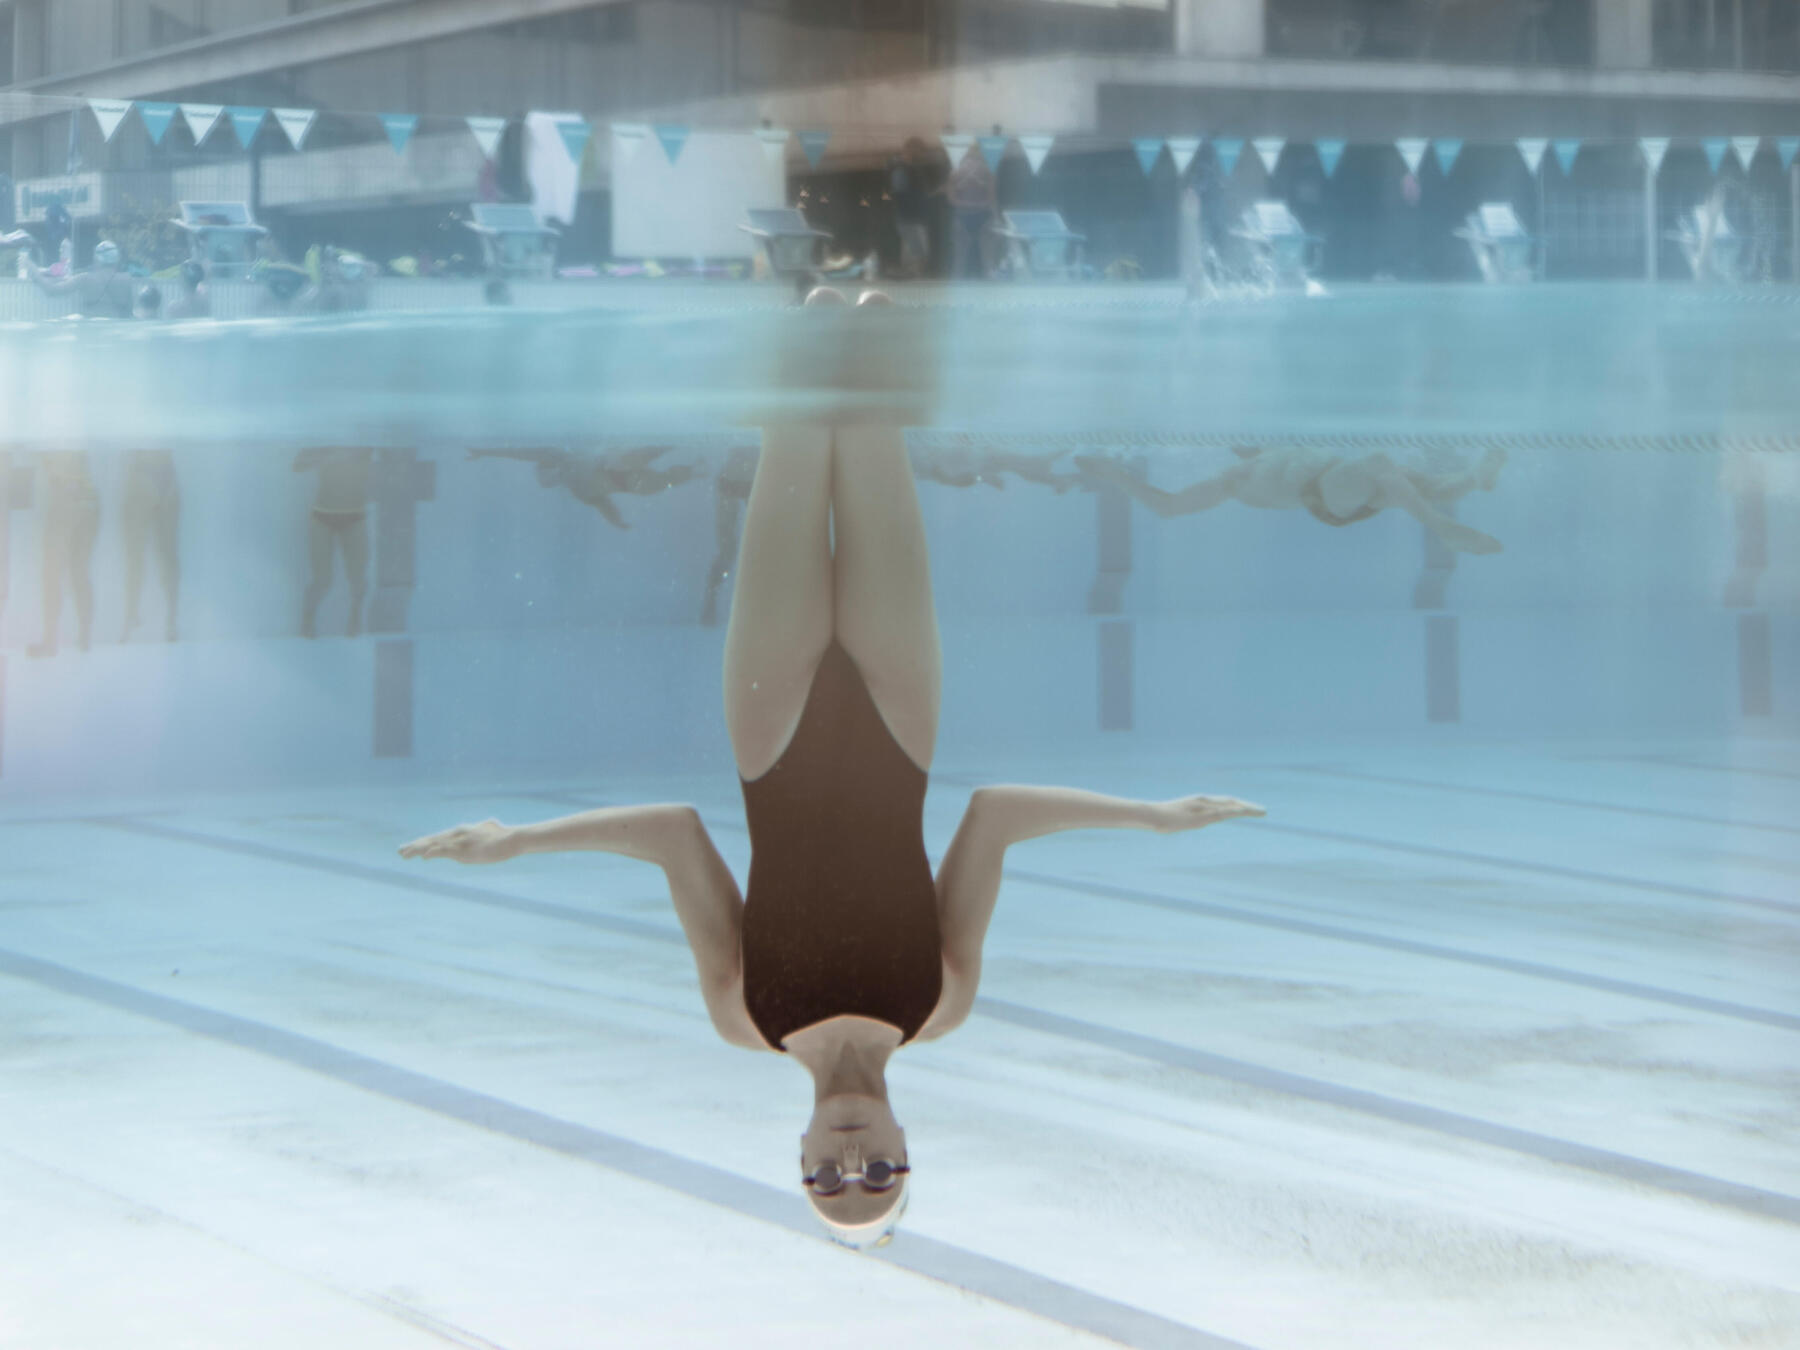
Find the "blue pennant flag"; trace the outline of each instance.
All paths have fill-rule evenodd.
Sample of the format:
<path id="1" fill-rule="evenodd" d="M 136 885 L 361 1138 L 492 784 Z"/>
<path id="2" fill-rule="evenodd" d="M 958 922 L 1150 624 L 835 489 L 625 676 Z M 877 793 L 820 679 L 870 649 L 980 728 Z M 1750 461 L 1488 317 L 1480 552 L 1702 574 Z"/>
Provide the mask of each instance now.
<path id="1" fill-rule="evenodd" d="M 1000 163 L 1004 157 L 1009 141 L 1005 135 L 994 134 L 978 137 L 977 144 L 990 172 L 997 172 Z"/>
<path id="2" fill-rule="evenodd" d="M 176 105 L 172 103 L 154 102 L 141 102 L 136 105 L 143 125 L 153 144 L 160 146 L 177 110 Z"/>
<path id="3" fill-rule="evenodd" d="M 1800 148 L 1800 137 L 1778 137 L 1774 141 L 1784 172 L 1791 167 Z"/>
<path id="4" fill-rule="evenodd" d="M 676 163 L 690 134 L 690 128 L 683 124 L 655 124 L 653 131 L 664 150 L 666 158 L 672 166 Z"/>
<path id="5" fill-rule="evenodd" d="M 1720 168 L 1723 158 L 1729 147 L 1729 139 L 1724 137 L 1704 138 L 1701 143 L 1707 158 L 1710 170 L 1716 174 Z"/>
<path id="6" fill-rule="evenodd" d="M 1562 172 L 1566 176 L 1570 173 L 1582 143 L 1579 138 L 1564 138 L 1553 141 L 1553 149 Z"/>
<path id="7" fill-rule="evenodd" d="M 1132 145 L 1138 161 L 1143 172 L 1148 175 L 1152 172 L 1163 151 L 1164 143 L 1163 138 L 1147 137 L 1133 139 Z"/>
<path id="8" fill-rule="evenodd" d="M 1342 139 L 1328 138 L 1315 141 L 1315 149 L 1326 177 L 1331 179 L 1341 158 L 1346 142 Z"/>
<path id="9" fill-rule="evenodd" d="M 577 118 L 559 119 L 556 124 L 559 135 L 572 162 L 579 165 L 591 136 L 592 128 L 590 122 Z M 680 149 L 679 143 L 669 156 L 671 163 Z M 685 129 L 682 136 L 685 141 Z"/>
<path id="10" fill-rule="evenodd" d="M 251 146 L 262 125 L 266 115 L 266 109 L 236 106 L 227 108 L 227 114 L 241 147 L 248 150 Z"/>
<path id="11" fill-rule="evenodd" d="M 811 167 L 818 168 L 830 138 L 830 132 L 821 130 L 804 130 L 797 133 L 797 139 Z"/>
<path id="12" fill-rule="evenodd" d="M 392 113 L 382 113 L 379 117 L 393 148 L 397 154 L 403 152 L 415 130 L 419 119 L 416 114 Z"/>
<path id="13" fill-rule="evenodd" d="M 1433 141 L 1433 150 L 1441 174 L 1447 176 L 1458 158 L 1464 143 L 1461 138 L 1438 138 Z"/>
<path id="14" fill-rule="evenodd" d="M 1214 138 L 1212 142 L 1213 150 L 1223 176 L 1229 178 L 1234 171 L 1245 142 L 1240 138 Z"/>

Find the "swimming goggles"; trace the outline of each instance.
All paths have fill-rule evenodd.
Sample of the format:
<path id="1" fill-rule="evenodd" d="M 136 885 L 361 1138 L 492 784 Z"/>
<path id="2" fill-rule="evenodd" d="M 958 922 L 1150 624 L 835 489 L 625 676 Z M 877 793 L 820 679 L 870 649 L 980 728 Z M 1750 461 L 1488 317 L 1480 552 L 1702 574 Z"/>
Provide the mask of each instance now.
<path id="1" fill-rule="evenodd" d="M 844 1172 L 838 1163 L 824 1162 L 810 1175 L 803 1178 L 803 1184 L 818 1195 L 831 1195 L 839 1193 L 848 1181 L 861 1181 L 867 1190 L 880 1192 L 890 1189 L 900 1177 L 910 1171 L 908 1164 L 877 1159 L 865 1163 L 861 1172 Z"/>

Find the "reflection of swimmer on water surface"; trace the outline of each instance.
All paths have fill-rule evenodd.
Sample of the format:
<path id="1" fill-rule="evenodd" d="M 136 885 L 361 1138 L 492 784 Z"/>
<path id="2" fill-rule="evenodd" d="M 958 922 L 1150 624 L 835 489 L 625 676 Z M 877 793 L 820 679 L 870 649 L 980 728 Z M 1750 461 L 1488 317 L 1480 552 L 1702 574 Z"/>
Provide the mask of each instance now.
<path id="1" fill-rule="evenodd" d="M 366 448 L 326 447 L 300 450 L 292 466 L 295 472 L 317 471 L 317 488 L 309 519 L 310 580 L 304 595 L 301 631 L 305 637 L 315 637 L 317 608 L 333 582 L 333 555 L 341 552 L 351 595 L 346 633 L 353 637 L 360 634 L 369 560 L 368 510 L 374 451 Z"/>
<path id="2" fill-rule="evenodd" d="M 1336 526 L 1352 525 L 1388 509 L 1405 510 L 1453 550 L 1481 554 L 1501 551 L 1501 542 L 1454 519 L 1442 509 L 1474 490 L 1492 491 L 1506 459 L 1503 449 L 1490 448 L 1473 468 L 1462 457 L 1447 451 L 1430 452 L 1421 466 L 1404 467 L 1382 452 L 1350 459 L 1319 449 L 1236 447 L 1240 462 L 1223 472 L 1173 492 L 1151 486 L 1132 475 L 1120 460 L 1106 456 L 1080 456 L 1076 464 L 1092 479 L 1118 487 L 1158 515 L 1167 518 L 1207 510 L 1232 500 L 1260 509 L 1304 509 L 1324 523 Z"/>
<path id="3" fill-rule="evenodd" d="M 559 449 L 470 449 L 469 459 L 500 458 L 535 464 L 538 483 L 547 488 L 559 488 L 597 511 L 608 523 L 622 530 L 630 527 L 611 498 L 616 494 L 651 496 L 692 480 L 699 472 L 697 466 L 683 464 L 660 468 L 653 463 L 673 447 L 662 445 L 602 454 L 573 452 Z"/>
<path id="4" fill-rule="evenodd" d="M 100 505 L 85 452 L 49 452 L 42 457 L 45 481 L 42 521 L 42 563 L 43 637 L 27 649 L 30 657 L 52 657 L 58 650 L 64 585 L 67 581 L 78 620 L 78 647 L 85 652 L 91 644 L 94 603 L 91 562 L 99 525 Z"/>
<path id="5" fill-rule="evenodd" d="M 166 599 L 165 641 L 176 641 L 180 575 L 178 547 L 181 499 L 173 458 L 169 451 L 136 451 L 128 454 L 121 510 L 121 522 L 126 568 L 126 611 L 123 634 L 127 639 L 140 622 L 140 604 L 144 580 L 146 552 L 154 547 L 157 567 Z"/>
<path id="6" fill-rule="evenodd" d="M 915 469 L 920 478 L 952 487 L 971 487 L 981 483 L 996 489 L 1005 488 L 1005 474 L 1010 473 L 1024 481 L 1050 487 L 1059 494 L 1082 482 L 1079 474 L 1058 474 L 1051 467 L 1066 451 L 1033 454 L 989 448 L 978 451 L 960 448 L 952 448 L 915 456 Z"/>

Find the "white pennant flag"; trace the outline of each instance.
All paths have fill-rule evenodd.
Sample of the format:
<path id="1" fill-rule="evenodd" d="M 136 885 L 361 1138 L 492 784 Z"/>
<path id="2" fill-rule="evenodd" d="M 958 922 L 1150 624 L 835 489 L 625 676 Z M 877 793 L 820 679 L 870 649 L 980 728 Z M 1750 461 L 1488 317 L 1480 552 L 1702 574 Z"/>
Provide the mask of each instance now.
<path id="1" fill-rule="evenodd" d="M 1760 137 L 1732 137 L 1731 144 L 1742 169 L 1747 173 L 1760 145 Z"/>
<path id="2" fill-rule="evenodd" d="M 762 146 L 767 162 L 772 165 L 783 163 L 790 134 L 788 128 L 758 127 L 754 134 Z"/>
<path id="3" fill-rule="evenodd" d="M 505 129 L 507 119 L 500 116 L 472 115 L 465 118 L 466 123 L 485 159 L 493 160 L 496 156 L 500 141 Z"/>
<path id="4" fill-rule="evenodd" d="M 317 114 L 315 109 L 273 108 L 271 112 L 295 151 L 302 150 Z"/>
<path id="5" fill-rule="evenodd" d="M 1197 137 L 1172 137 L 1167 139 L 1166 143 L 1178 176 L 1186 174 L 1201 144 L 1201 139 Z"/>
<path id="6" fill-rule="evenodd" d="M 1034 175 L 1040 170 L 1054 144 L 1055 139 L 1054 135 L 1039 134 L 1019 135 L 1017 139 Z"/>
<path id="7" fill-rule="evenodd" d="M 1544 138 L 1521 138 L 1516 141 L 1516 146 L 1531 173 L 1536 175 L 1539 171 L 1550 142 Z"/>
<path id="8" fill-rule="evenodd" d="M 943 133 L 940 137 L 940 141 L 949 158 L 953 168 L 959 166 L 974 144 L 975 138 L 972 134 L 952 133 Z"/>
<path id="9" fill-rule="evenodd" d="M 629 162 L 650 138 L 651 130 L 649 124 L 637 123 L 611 123 L 613 155 L 622 162 Z"/>
<path id="10" fill-rule="evenodd" d="M 110 142 L 118 127 L 132 106 L 129 100 L 90 98 L 88 103 L 98 122 L 105 141 Z"/>
<path id="11" fill-rule="evenodd" d="M 1409 173 L 1416 175 L 1430 142 L 1425 138 L 1401 138 L 1394 143 L 1404 162 Z"/>
<path id="12" fill-rule="evenodd" d="M 201 145 L 218 122 L 223 112 L 223 105 L 216 105 L 184 103 L 180 105 L 180 110 L 196 146 Z"/>
<path id="13" fill-rule="evenodd" d="M 1256 139 L 1252 142 L 1265 168 L 1266 174 L 1273 175 L 1285 144 L 1284 138 L 1265 137 Z"/>
<path id="14" fill-rule="evenodd" d="M 1670 144 L 1670 137 L 1643 137 L 1639 142 L 1641 151 L 1652 175 L 1658 173 Z"/>

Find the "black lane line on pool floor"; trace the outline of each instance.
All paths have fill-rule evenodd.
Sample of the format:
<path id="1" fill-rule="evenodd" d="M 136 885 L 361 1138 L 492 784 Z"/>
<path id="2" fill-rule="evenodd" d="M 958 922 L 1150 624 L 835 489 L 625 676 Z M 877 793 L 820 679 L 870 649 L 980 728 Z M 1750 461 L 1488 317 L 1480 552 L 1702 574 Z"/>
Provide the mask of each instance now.
<path id="1" fill-rule="evenodd" d="M 1010 867 L 1004 870 L 1005 878 L 1099 898 L 1117 900 L 1163 910 L 1389 950 L 1402 954 L 1451 961 L 1799 1032 L 1800 1015 L 1762 1008 L 1521 960 L 1369 933 L 1364 931 L 1282 917 L 1116 885 L 1072 879 Z M 516 797 L 559 805 L 591 808 L 598 803 L 573 793 L 552 791 L 510 794 Z M 704 816 L 708 829 L 747 833 L 744 823 L 716 815 Z M 1208 885 L 1213 892 L 1251 903 L 1266 903 L 1265 897 Z"/>
<path id="2" fill-rule="evenodd" d="M 1800 1225 L 1800 1198 L 1766 1190 L 1363 1090 L 1297 1075 L 1080 1020 L 983 997 L 977 1000 L 975 1012 L 1056 1036 L 1407 1125 L 1422 1128 L 1555 1163 L 1563 1164 L 1762 1216 Z M 391 872 L 291 850 L 135 820 L 95 818 L 98 825 L 360 879 L 528 913 L 679 946 L 686 942 L 678 930 L 611 919 L 566 906 L 542 905 L 474 887 L 412 879 Z"/>
<path id="3" fill-rule="evenodd" d="M 0 948 L 0 973 L 64 994 L 233 1046 L 452 1120 L 584 1161 L 831 1245 L 802 1196 L 696 1161 L 357 1053 L 305 1035 L 108 980 L 21 953 Z M 866 1254 L 874 1259 L 1062 1325 L 1145 1350 L 1251 1350 L 1246 1346 L 948 1243 L 902 1230 L 888 1247 Z"/>

